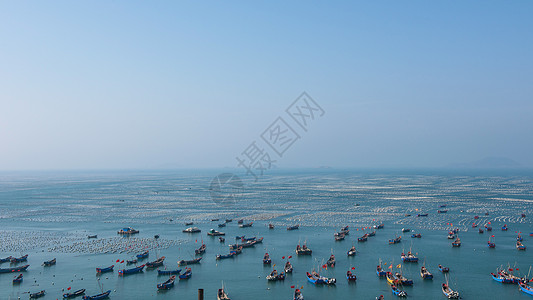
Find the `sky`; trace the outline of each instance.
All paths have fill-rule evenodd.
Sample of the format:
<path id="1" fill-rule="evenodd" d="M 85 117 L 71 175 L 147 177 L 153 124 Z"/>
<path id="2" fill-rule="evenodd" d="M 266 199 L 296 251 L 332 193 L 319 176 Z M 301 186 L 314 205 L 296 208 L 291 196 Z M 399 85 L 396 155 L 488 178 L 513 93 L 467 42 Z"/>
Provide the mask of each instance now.
<path id="1" fill-rule="evenodd" d="M 239 156 L 255 141 L 262 142 L 261 135 L 279 116 L 293 122 L 285 110 L 305 91 L 325 112 L 311 121 L 306 132 L 289 122 L 300 137 L 281 157 L 274 157 L 278 168 L 326 166 L 356 168 L 389 167 L 436 167 L 494 157 L 507 157 L 529 167 L 533 166 L 533 2 L 529 1 L 239 1 L 0 1 L 0 170 L 125 169 L 236 167 Z M 261 149 L 276 154 L 264 142 Z"/>

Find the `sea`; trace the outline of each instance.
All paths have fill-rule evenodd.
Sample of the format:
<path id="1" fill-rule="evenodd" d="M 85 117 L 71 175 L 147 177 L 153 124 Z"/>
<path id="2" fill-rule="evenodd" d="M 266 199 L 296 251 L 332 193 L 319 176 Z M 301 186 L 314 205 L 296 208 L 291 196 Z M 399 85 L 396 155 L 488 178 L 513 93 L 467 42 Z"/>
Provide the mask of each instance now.
<path id="1" fill-rule="evenodd" d="M 503 268 L 517 275 L 533 277 L 533 235 L 533 170 L 463 170 L 439 169 L 409 170 L 343 170 L 325 169 L 272 170 L 257 179 L 233 169 L 169 170 L 0 172 L 0 258 L 28 255 L 27 267 L 22 284 L 14 285 L 11 280 L 19 273 L 0 273 L 0 299 L 29 299 L 29 293 L 45 290 L 47 294 L 42 299 L 61 299 L 63 293 L 84 288 L 88 296 L 111 290 L 110 299 L 198 299 L 198 289 L 204 289 L 204 299 L 216 299 L 217 290 L 223 286 L 232 299 L 293 299 L 295 288 L 300 288 L 305 299 L 374 299 L 381 294 L 387 299 L 395 298 L 386 280 L 376 275 L 376 266 L 381 263 L 385 269 L 400 273 L 414 281 L 413 286 L 401 287 L 413 299 L 445 299 L 440 286 L 446 282 L 465 299 L 532 299 L 515 285 L 498 283 L 491 278 L 491 273 Z M 161 293 L 155 286 L 169 279 L 153 269 L 122 277 L 117 270 L 136 267 L 126 262 L 147 249 L 151 255 L 138 265 L 165 256 L 163 269 L 172 270 L 179 269 L 177 262 L 198 257 L 193 253 L 203 242 L 208 247 L 200 264 L 191 265 L 192 277 L 186 280 L 176 280 L 174 287 Z M 216 254 L 229 254 L 229 245 L 238 242 L 236 236 L 263 237 L 263 243 L 247 248 L 235 258 L 216 260 Z M 288 259 L 295 268 L 283 281 L 271 282 L 265 278 L 274 269 L 281 270 Z M 306 272 L 313 270 L 336 280 L 336 285 L 314 285 L 307 280 Z M 461 247 L 453 248 L 447 232 L 457 228 L 462 242 Z M 409 250 L 419 258 L 419 263 L 402 263 L 400 255 Z M 305 244 L 314 252 L 309 256 L 298 256 L 295 252 L 296 244 Z M 225 233 L 225 243 L 206 234 L 211 228 Z M 349 234 L 343 241 L 335 241 L 334 234 L 349 225 Z M 140 234 L 120 236 L 116 231 L 127 227 L 138 229 Z M 515 246 L 518 233 L 522 235 L 527 251 L 518 251 Z M 423 265 L 433 274 L 433 280 L 423 280 L 419 274 Z M 115 265 L 114 272 L 97 275 L 95 268 L 102 268 Z M 357 238 L 375 230 L 376 234 L 365 242 L 358 242 Z M 349 269 L 358 277 L 355 283 L 348 282 L 345 275 Z M 323 266 L 332 254 L 336 257 L 336 267 Z M 273 265 L 264 265 L 262 261 L 264 253 L 269 253 Z M 181 232 L 191 225 L 201 229 L 200 233 Z M 437 269 L 438 264 L 451 268 L 447 276 Z M 57 264 L 45 268 L 42 263 L 57 258 Z M 390 245 L 388 240 L 402 236 L 401 243 Z M 358 255 L 348 257 L 347 252 L 353 245 Z M 240 219 L 253 226 L 245 228 L 237 226 Z M 489 238 L 497 245 L 493 249 L 486 247 Z M 376 224 L 385 224 L 383 229 L 371 229 Z M 297 230 L 286 230 L 291 225 L 301 225 Z M 422 238 L 411 238 L 412 233 L 420 233 Z M 0 268 L 14 266 L 6 261 Z M 494 229 L 478 233 L 486 226 Z M 501 231 L 504 224 L 510 229 Z"/>

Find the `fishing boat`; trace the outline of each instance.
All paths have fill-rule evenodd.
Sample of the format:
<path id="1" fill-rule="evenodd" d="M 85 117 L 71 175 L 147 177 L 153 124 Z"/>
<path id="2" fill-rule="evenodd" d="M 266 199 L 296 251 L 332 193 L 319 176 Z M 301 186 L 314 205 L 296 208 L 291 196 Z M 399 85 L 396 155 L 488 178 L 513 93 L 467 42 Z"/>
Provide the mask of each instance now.
<path id="1" fill-rule="evenodd" d="M 329 278 L 321 276 L 317 273 L 313 271 L 312 273 L 306 272 L 307 277 L 309 282 L 310 282 L 316 285 L 317 284 L 322 284 L 333 285 L 336 283 L 336 279 L 334 278 Z"/>
<path id="2" fill-rule="evenodd" d="M 239 219 L 237 223 L 239 224 L 243 224 L 244 220 L 242 219 L 240 219 L 240 221 Z"/>
<path id="3" fill-rule="evenodd" d="M 285 279 L 285 274 L 286 273 L 282 272 L 278 274 L 277 270 L 273 270 L 269 275 L 267 275 L 266 279 L 269 281 L 280 281 Z"/>
<path id="4" fill-rule="evenodd" d="M 96 239 L 97 237 L 97 235 L 88 235 L 88 239 Z"/>
<path id="5" fill-rule="evenodd" d="M 178 269 L 174 270 L 158 270 L 158 275 L 167 275 L 165 276 L 171 275 L 175 275 L 180 274 L 181 270 L 182 269 Z"/>
<path id="6" fill-rule="evenodd" d="M 264 257 L 263 258 L 263 264 L 270 265 L 272 261 L 271 260 L 268 253 L 265 253 Z"/>
<path id="7" fill-rule="evenodd" d="M 286 273 L 292 273 L 293 271 L 293 267 L 291 263 L 289 262 L 291 261 L 287 261 L 284 267 L 285 274 Z"/>
<path id="8" fill-rule="evenodd" d="M 82 295 L 85 294 L 86 289 L 80 289 L 71 293 L 67 293 L 63 294 L 63 298 L 65 299 L 74 298 Z"/>
<path id="9" fill-rule="evenodd" d="M 273 224 L 271 223 L 267 226 L 269 226 L 269 229 L 274 229 L 275 228 Z"/>
<path id="10" fill-rule="evenodd" d="M 7 256 L 9 257 L 3 258 L 0 259 L 0 263 L 10 262 L 13 257 L 11 256 Z"/>
<path id="11" fill-rule="evenodd" d="M 194 222 L 185 222 L 185 226 L 189 226 L 194 225 Z"/>
<path id="12" fill-rule="evenodd" d="M 377 296 L 376 299 L 377 300 L 384 300 L 384 298 L 385 300 L 384 295 L 379 295 L 381 296 Z"/>
<path id="13" fill-rule="evenodd" d="M 415 233 L 417 234 L 413 234 L 412 233 L 411 238 L 422 238 L 422 235 L 419 233 Z"/>
<path id="14" fill-rule="evenodd" d="M 203 242 L 202 245 L 197 249 L 195 249 L 195 253 L 196 255 L 200 255 L 204 253 L 205 253 L 206 249 L 206 246 Z"/>
<path id="15" fill-rule="evenodd" d="M 111 292 L 111 290 L 109 290 L 105 292 L 97 295 L 91 296 L 85 296 L 84 295 L 83 300 L 94 300 L 107 299 L 109 296 Z"/>
<path id="16" fill-rule="evenodd" d="M 428 215 L 428 213 L 424 213 L 426 214 L 417 214 L 417 217 L 427 217 Z"/>
<path id="17" fill-rule="evenodd" d="M 526 250 L 526 246 L 523 245 L 522 242 L 518 241 L 516 241 L 516 248 L 519 250 Z"/>
<path id="18" fill-rule="evenodd" d="M 429 272 L 425 266 L 422 266 L 421 269 L 420 274 L 423 279 L 433 279 L 433 275 Z"/>
<path id="19" fill-rule="evenodd" d="M 473 223 L 472 226 L 472 228 L 477 228 L 478 225 L 475 223 Z"/>
<path id="20" fill-rule="evenodd" d="M 372 227 L 375 229 L 383 229 L 384 228 L 384 224 L 382 222 L 381 224 L 375 225 Z"/>
<path id="21" fill-rule="evenodd" d="M 218 260 L 230 258 L 232 258 L 237 254 L 234 252 L 230 252 L 229 254 L 223 255 L 220 254 L 216 255 L 216 259 Z"/>
<path id="22" fill-rule="evenodd" d="M 436 212 L 441 213 L 447 213 L 447 210 L 439 210 Z"/>
<path id="23" fill-rule="evenodd" d="M 479 217 L 480 216 L 476 215 L 475 214 L 474 219 L 479 219 Z"/>
<path id="24" fill-rule="evenodd" d="M 485 227 L 486 231 L 490 232 L 488 231 L 492 231 L 492 227 L 491 226 L 487 226 Z"/>
<path id="25" fill-rule="evenodd" d="M 34 293 L 30 293 L 29 297 L 32 298 L 39 298 L 44 296 L 45 294 L 45 290 L 42 290 L 42 291 Z"/>
<path id="26" fill-rule="evenodd" d="M 25 266 L 21 266 L 9 268 L 0 268 L 0 273 L 8 273 L 19 272 L 26 271 L 26 269 L 30 266 L 28 265 L 23 265 Z"/>
<path id="27" fill-rule="evenodd" d="M 194 264 L 199 264 L 202 259 L 202 257 L 200 257 L 190 260 L 182 260 L 178 261 L 178 266 L 184 266 Z"/>
<path id="28" fill-rule="evenodd" d="M 357 252 L 356 251 L 356 250 L 355 246 L 352 246 L 347 253 L 348 256 L 355 256 Z"/>
<path id="29" fill-rule="evenodd" d="M 514 284 L 518 284 L 521 280 L 521 279 L 515 276 L 508 274 L 499 272 L 497 275 L 493 273 L 491 273 L 492 278 L 496 281 L 501 283 Z"/>
<path id="30" fill-rule="evenodd" d="M 198 233 L 202 231 L 197 227 L 190 227 L 188 228 L 183 230 L 182 232 L 187 233 Z"/>
<path id="31" fill-rule="evenodd" d="M 367 237 L 372 237 L 376 235 L 376 231 L 372 231 L 372 232 L 367 233 Z"/>
<path id="32" fill-rule="evenodd" d="M 288 232 L 289 231 L 291 230 L 295 230 L 299 229 L 299 224 L 298 224 L 296 225 L 295 225 L 287 227 Z"/>
<path id="33" fill-rule="evenodd" d="M 303 246 L 300 246 L 300 244 L 297 245 L 296 250 L 296 254 L 299 255 L 310 255 L 312 254 L 312 250 L 307 247 L 306 243 L 304 243 Z"/>
<path id="34" fill-rule="evenodd" d="M 218 224 L 218 226 L 219 228 L 226 227 L 226 223 L 220 223 L 222 224 Z"/>
<path id="35" fill-rule="evenodd" d="M 165 258 L 165 256 L 163 256 L 154 261 L 146 263 L 146 267 L 149 268 L 155 268 L 163 265 Z"/>
<path id="36" fill-rule="evenodd" d="M 157 285 L 157 289 L 160 290 L 167 290 L 173 287 L 174 286 L 174 282 L 176 278 L 176 275 L 171 275 L 169 279 L 162 283 L 158 284 Z"/>
<path id="37" fill-rule="evenodd" d="M 225 219 L 225 223 L 228 223 L 232 222 L 232 219 Z"/>
<path id="38" fill-rule="evenodd" d="M 335 241 L 341 241 L 345 239 L 345 235 L 343 234 L 337 234 L 337 232 L 334 236 Z"/>
<path id="39" fill-rule="evenodd" d="M 394 295 L 400 297 L 407 297 L 407 293 L 405 291 L 401 290 L 395 285 L 391 285 L 391 290 Z"/>
<path id="40" fill-rule="evenodd" d="M 360 242 L 366 242 L 368 239 L 368 234 L 365 233 L 363 236 L 359 237 L 358 237 L 357 241 Z"/>
<path id="41" fill-rule="evenodd" d="M 394 239 L 389 240 L 389 244 L 396 244 L 401 242 L 401 236 L 399 236 Z"/>
<path id="42" fill-rule="evenodd" d="M 220 289 L 218 289 L 217 296 L 217 300 L 230 300 L 230 299 L 228 295 L 225 291 L 223 287 Z"/>
<path id="43" fill-rule="evenodd" d="M 453 243 L 452 241 L 452 247 L 460 247 L 461 245 L 461 241 L 459 237 L 457 237 Z"/>
<path id="44" fill-rule="evenodd" d="M 401 258 L 403 262 L 418 262 L 418 257 L 416 257 L 410 250 L 407 254 L 407 255 L 404 253 L 401 254 Z"/>
<path id="45" fill-rule="evenodd" d="M 440 264 L 438 266 L 439 271 L 443 272 L 441 273 L 445 273 L 449 272 L 449 268 L 447 267 L 445 267 Z"/>
<path id="46" fill-rule="evenodd" d="M 18 284 L 22 282 L 23 280 L 23 274 L 19 274 L 19 275 L 15 277 L 12 281 L 13 284 Z"/>
<path id="47" fill-rule="evenodd" d="M 478 229 L 478 233 L 483 234 L 484 232 L 484 230 L 480 228 Z"/>
<path id="48" fill-rule="evenodd" d="M 56 258 L 53 259 L 48 261 L 43 262 L 43 266 L 51 266 L 56 264 Z"/>
<path id="49" fill-rule="evenodd" d="M 241 240 L 246 237 L 245 236 L 245 235 L 241 235 L 243 236 L 236 236 L 235 239 L 237 240 Z"/>
<path id="50" fill-rule="evenodd" d="M 507 231 L 508 229 L 507 225 L 505 224 L 504 224 L 501 229 L 503 231 Z"/>
<path id="51" fill-rule="evenodd" d="M 221 236 L 220 238 L 219 236 L 219 242 L 224 243 L 225 242 L 225 238 Z"/>
<path id="52" fill-rule="evenodd" d="M 350 282 L 355 282 L 357 279 L 356 275 L 354 274 L 349 270 L 347 272 L 347 280 Z"/>
<path id="53" fill-rule="evenodd" d="M 516 240 L 522 242 L 523 240 L 523 239 L 520 233 L 518 233 Z"/>
<path id="54" fill-rule="evenodd" d="M 149 251 L 146 251 L 140 254 L 137 254 L 136 257 L 138 259 L 144 259 L 149 257 Z"/>
<path id="55" fill-rule="evenodd" d="M 132 259 L 134 260 L 126 260 L 127 265 L 133 264 L 137 264 L 138 260 L 136 259 Z"/>
<path id="56" fill-rule="evenodd" d="M 402 232 L 410 232 L 411 230 L 412 229 L 406 228 L 402 228 Z"/>
<path id="57" fill-rule="evenodd" d="M 526 214 L 521 214 L 521 218 L 525 218 L 526 216 Z"/>
<path id="58" fill-rule="evenodd" d="M 458 292 L 451 289 L 448 284 L 444 283 L 442 285 L 442 291 L 445 296 L 449 299 L 459 299 L 460 297 Z"/>
<path id="59" fill-rule="evenodd" d="M 139 232 L 139 230 L 134 229 L 131 227 L 127 227 L 122 229 L 117 232 L 120 235 L 127 235 L 138 234 Z"/>
<path id="60" fill-rule="evenodd" d="M 258 239 L 254 236 L 255 237 L 246 238 L 244 235 L 241 239 L 242 242 L 251 241 L 255 241 Z"/>
<path id="61" fill-rule="evenodd" d="M 533 288 L 525 283 L 524 282 L 520 282 L 519 285 L 521 291 L 529 295 L 533 296 Z"/>
<path id="62" fill-rule="evenodd" d="M 118 275 L 121 276 L 137 273 L 142 272 L 145 266 L 144 264 L 142 265 L 134 268 L 128 269 L 123 269 L 118 271 Z"/>
<path id="63" fill-rule="evenodd" d="M 212 222 L 217 221 L 219 221 L 219 218 L 215 218 L 211 219 Z"/>
<path id="64" fill-rule="evenodd" d="M 396 272 L 395 275 L 395 277 L 399 280 L 400 284 L 405 286 L 409 286 L 413 285 L 413 280 L 409 279 L 405 277 L 400 273 Z"/>
<path id="65" fill-rule="evenodd" d="M 179 278 L 180 280 L 185 279 L 190 279 L 192 275 L 192 271 L 191 268 L 187 268 L 183 274 L 179 275 Z"/>
<path id="66" fill-rule="evenodd" d="M 244 224 L 240 224 L 239 227 L 242 228 L 251 227 L 253 226 L 253 222 L 249 222 L 251 223 Z"/>
<path id="67" fill-rule="evenodd" d="M 455 239 L 455 234 L 454 236 L 453 232 L 452 232 L 448 233 L 448 234 L 447 238 L 450 239 Z"/>
<path id="68" fill-rule="evenodd" d="M 336 263 L 335 256 L 332 254 L 328 260 L 327 259 L 326 265 L 329 267 L 335 267 Z"/>
<path id="69" fill-rule="evenodd" d="M 494 238 L 494 235 L 490 236 L 492 237 L 489 237 L 489 241 L 487 243 L 488 247 L 491 248 L 495 248 L 496 246 L 494 242 L 490 240 L 492 239 L 491 238 Z"/>
<path id="70" fill-rule="evenodd" d="M 27 261 L 28 255 L 29 254 L 27 254 L 23 256 L 18 258 L 12 257 L 11 257 L 10 261 L 13 265 L 13 263 L 17 263 L 25 261 Z"/>
<path id="71" fill-rule="evenodd" d="M 112 265 L 112 266 L 104 268 L 96 268 L 96 272 L 99 273 L 113 272 L 114 265 Z"/>
<path id="72" fill-rule="evenodd" d="M 302 294 L 300 289 L 296 289 L 295 291 L 293 300 L 304 300 L 303 294 Z"/>
<path id="73" fill-rule="evenodd" d="M 395 277 L 391 272 L 386 272 L 385 278 L 386 277 L 388 283 L 392 285 L 395 285 L 400 283 L 400 280 Z"/>
<path id="74" fill-rule="evenodd" d="M 383 270 L 383 269 L 381 265 L 381 261 L 379 265 L 377 265 L 376 272 L 378 277 L 385 277 L 387 276 L 387 272 Z"/>

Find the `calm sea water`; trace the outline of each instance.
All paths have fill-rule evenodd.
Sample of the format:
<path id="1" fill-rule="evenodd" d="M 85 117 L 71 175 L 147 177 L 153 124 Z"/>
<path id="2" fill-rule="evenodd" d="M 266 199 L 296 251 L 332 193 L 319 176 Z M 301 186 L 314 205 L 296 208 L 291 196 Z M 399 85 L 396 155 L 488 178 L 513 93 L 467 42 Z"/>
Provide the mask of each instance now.
<path id="1" fill-rule="evenodd" d="M 112 290 L 111 299 L 196 299 L 199 287 L 205 289 L 205 299 L 216 299 L 216 291 L 223 282 L 232 299 L 292 299 L 293 286 L 302 287 L 305 299 L 373 299 L 382 293 L 386 299 L 394 298 L 386 281 L 376 276 L 375 267 L 381 261 L 398 266 L 401 252 L 411 249 L 421 258 L 419 264 L 403 264 L 403 275 L 414 279 L 414 286 L 404 288 L 412 299 L 444 299 L 440 287 L 446 278 L 436 269 L 439 263 L 450 267 L 449 282 L 466 299 L 528 299 L 515 285 L 503 285 L 491 280 L 490 273 L 500 266 L 518 268 L 520 274 L 527 274 L 533 262 L 532 224 L 533 214 L 533 173 L 529 172 L 366 171 L 309 170 L 271 173 L 254 182 L 247 180 L 243 193 L 236 203 L 221 208 L 210 199 L 209 184 L 219 170 L 206 171 L 25 173 L 0 173 L 0 257 L 28 255 L 29 270 L 24 273 L 24 283 L 12 286 L 13 274 L 0 274 L 0 299 L 27 299 L 29 292 L 47 290 L 44 299 L 58 299 L 69 286 L 73 291 L 84 287 L 91 296 L 102 290 Z M 130 259 L 144 247 L 151 249 L 149 261 L 164 255 L 166 269 L 176 269 L 178 259 L 191 259 L 202 241 L 208 246 L 201 264 L 191 266 L 193 273 L 191 280 L 177 282 L 174 288 L 166 292 L 157 292 L 156 284 L 167 280 L 153 269 L 122 278 L 116 272 L 126 266 L 115 261 Z M 215 255 L 228 253 L 228 243 L 234 243 L 236 235 L 264 237 L 264 242 L 231 260 L 215 261 Z M 279 271 L 286 261 L 282 257 L 291 255 L 295 271 L 282 282 L 267 282 L 265 278 L 273 268 L 262 266 L 264 252 L 269 252 Z M 305 272 L 318 269 L 323 275 L 337 278 L 337 286 L 315 286 L 307 282 Z M 490 250 L 486 245 L 489 233 L 480 234 L 471 226 L 474 221 L 482 226 L 491 222 L 496 248 Z M 450 224 L 459 228 L 463 246 L 454 249 L 446 237 Z M 365 243 L 358 243 L 357 238 L 379 221 L 386 225 Z M 314 253 L 309 257 L 297 257 L 294 252 L 297 243 L 305 241 Z M 128 225 L 142 231 L 130 239 L 117 236 L 116 231 Z M 350 234 L 344 241 L 334 242 L 333 233 L 344 225 L 350 225 Z M 184 221 L 193 221 L 203 232 L 191 235 L 183 233 Z M 211 228 L 226 232 L 226 244 L 205 234 Z M 423 263 L 434 274 L 434 280 L 423 280 L 418 273 Z M 518 231 L 522 233 L 527 251 L 516 251 L 515 242 Z M 336 268 L 320 268 L 332 253 L 338 258 Z M 95 268 L 113 265 L 116 271 L 96 277 Z M 344 274 L 354 266 L 358 283 L 349 284 Z M 414 239 L 400 230 L 407 227 L 423 235 L 422 239 Z M 238 228 L 236 220 L 242 218 L 255 224 L 249 228 Z M 402 244 L 389 245 L 387 240 L 403 234 Z M 55 257 L 58 265 L 45 268 L 41 263 Z M 347 258 L 346 252 L 354 244 L 359 254 Z M 436 214 L 440 204 L 447 204 L 448 214 Z M 226 218 L 234 219 L 224 229 L 216 226 Z M 286 231 L 286 225 L 301 224 L 300 230 Z M 98 240 L 87 240 L 87 234 L 98 234 Z M 505 233 L 499 229 L 505 223 L 511 228 Z M 416 217 L 416 213 L 428 213 L 429 217 Z M 277 227 L 273 230 L 267 229 L 270 222 Z M 158 242 L 152 237 L 160 235 Z"/>

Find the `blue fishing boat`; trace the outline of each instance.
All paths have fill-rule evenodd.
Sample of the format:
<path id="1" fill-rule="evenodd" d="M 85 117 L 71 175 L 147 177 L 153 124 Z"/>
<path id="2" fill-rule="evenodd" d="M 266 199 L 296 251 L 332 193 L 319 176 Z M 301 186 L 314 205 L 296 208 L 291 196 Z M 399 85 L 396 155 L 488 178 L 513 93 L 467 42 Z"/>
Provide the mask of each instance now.
<path id="1" fill-rule="evenodd" d="M 43 266 L 51 266 L 56 264 L 56 258 L 53 259 L 48 261 L 43 262 Z"/>
<path id="2" fill-rule="evenodd" d="M 504 224 L 501 229 L 503 231 L 507 231 L 508 229 L 507 225 L 505 224 Z"/>
<path id="3" fill-rule="evenodd" d="M 488 247 L 491 248 L 495 248 L 496 245 L 495 244 L 492 240 L 491 242 L 491 238 L 494 238 L 494 236 L 493 234 L 490 238 L 489 236 L 489 241 L 487 243 Z"/>
<path id="4" fill-rule="evenodd" d="M 310 282 L 316 285 L 317 284 L 322 284 L 333 285 L 336 283 L 336 279 L 334 278 L 329 278 L 321 276 L 317 273 L 313 271 L 312 273 L 306 272 L 307 277 L 309 282 Z"/>
<path id="5" fill-rule="evenodd" d="M 216 255 L 216 259 L 219 260 L 223 259 L 232 258 L 235 256 L 235 252 L 230 252 L 229 254 L 223 255 L 220 254 Z"/>
<path id="6" fill-rule="evenodd" d="M 145 264 L 142 265 L 131 269 L 127 269 L 119 270 L 118 272 L 119 276 L 122 276 L 137 273 L 142 272 L 145 266 Z"/>
<path id="7" fill-rule="evenodd" d="M 449 272 L 449 268 L 447 267 L 445 267 L 440 264 L 438 266 L 439 271 L 443 272 L 441 273 L 445 273 Z"/>
<path id="8" fill-rule="evenodd" d="M 391 285 L 391 290 L 393 294 L 394 295 L 400 297 L 407 297 L 407 293 L 405 291 L 401 290 L 395 285 Z"/>
<path id="9" fill-rule="evenodd" d="M 23 265 L 25 266 L 21 266 L 10 268 L 0 268 L 0 273 L 8 273 L 19 272 L 26 271 L 26 269 L 30 266 L 28 265 Z"/>
<path id="10" fill-rule="evenodd" d="M 429 272 L 425 266 L 422 266 L 421 269 L 420 274 L 423 279 L 433 279 L 433 275 Z"/>
<path id="11" fill-rule="evenodd" d="M 158 270 L 158 275 L 175 275 L 180 274 L 181 270 L 182 269 L 178 269 L 176 270 Z"/>
<path id="12" fill-rule="evenodd" d="M 347 280 L 350 282 L 355 282 L 357 279 L 356 275 L 354 274 L 349 270 L 347 272 Z"/>
<path id="13" fill-rule="evenodd" d="M 63 298 L 65 299 L 74 298 L 82 295 L 85 294 L 86 289 L 81 289 L 76 291 L 75 291 L 71 293 L 67 293 L 63 294 Z"/>
<path id="14" fill-rule="evenodd" d="M 146 263 L 146 267 L 149 268 L 155 268 L 163 265 L 165 258 L 165 256 L 163 256 L 154 261 Z"/>
<path id="15" fill-rule="evenodd" d="M 265 253 L 263 260 L 263 264 L 268 265 L 270 265 L 272 261 L 271 260 L 268 253 Z"/>
<path id="16" fill-rule="evenodd" d="M 367 235 L 367 237 L 372 237 L 376 235 L 376 231 L 371 231 L 373 232 L 369 232 Z"/>
<path id="17" fill-rule="evenodd" d="M 109 290 L 105 292 L 97 295 L 91 296 L 85 296 L 84 295 L 83 300 L 95 300 L 106 299 L 108 298 L 110 293 L 111 293 L 111 290 Z"/>
<path id="18" fill-rule="evenodd" d="M 414 256 L 410 250 L 407 254 L 407 255 L 404 253 L 401 254 L 401 260 L 404 262 L 418 262 L 418 257 Z"/>
<path id="19" fill-rule="evenodd" d="M 413 284 L 413 280 L 405 277 L 401 274 L 397 272 L 396 272 L 394 276 L 396 276 L 395 277 L 401 285 L 408 286 L 414 285 Z"/>
<path id="20" fill-rule="evenodd" d="M 23 274 L 20 274 L 14 278 L 12 282 L 14 283 L 12 284 L 18 284 L 22 282 L 23 280 Z"/>
<path id="21" fill-rule="evenodd" d="M 158 284 L 157 285 L 157 289 L 160 290 L 167 290 L 173 287 L 174 286 L 174 282 L 176 278 L 175 274 L 174 276 L 173 274 L 168 280 L 162 283 Z"/>
<path id="22" fill-rule="evenodd" d="M 284 272 L 278 273 L 277 270 L 273 270 L 270 274 L 266 276 L 266 279 L 269 281 L 281 281 L 285 279 L 285 274 Z"/>
<path id="23" fill-rule="evenodd" d="M 45 290 L 42 290 L 42 291 L 34 293 L 30 293 L 29 297 L 32 298 L 39 298 L 44 296 L 45 294 Z"/>
<path id="24" fill-rule="evenodd" d="M 120 235 L 131 235 L 139 233 L 139 230 L 136 230 L 130 227 L 129 227 L 121 229 L 117 233 Z"/>
<path id="25" fill-rule="evenodd" d="M 358 237 L 357 241 L 360 242 L 366 242 L 368 239 L 368 234 L 365 233 L 363 236 L 359 237 Z"/>
<path id="26" fill-rule="evenodd" d="M 195 259 L 189 260 L 182 260 L 178 261 L 178 266 L 182 266 L 194 264 L 199 264 L 202 259 L 202 257 L 200 257 Z"/>
<path id="27" fill-rule="evenodd" d="M 520 288 L 521 291 L 529 295 L 533 296 L 533 288 L 525 283 L 524 282 L 520 282 L 519 284 Z"/>
<path id="28" fill-rule="evenodd" d="M 226 223 L 220 223 L 222 224 L 218 224 L 218 226 L 219 228 L 226 227 Z"/>
<path id="29" fill-rule="evenodd" d="M 526 246 L 524 245 L 519 241 L 517 241 L 516 244 L 516 248 L 519 250 L 526 250 Z"/>
<path id="30" fill-rule="evenodd" d="M 293 299 L 296 300 L 304 300 L 304 298 L 302 293 L 300 289 L 296 289 L 294 295 Z"/>
<path id="31" fill-rule="evenodd" d="M 29 254 L 27 254 L 23 256 L 18 258 L 12 257 L 11 256 L 10 262 L 13 263 L 17 263 L 25 261 L 27 261 L 28 255 Z"/>
<path id="32" fill-rule="evenodd" d="M 415 233 L 417 234 L 413 234 L 412 233 L 411 238 L 420 238 L 423 236 L 419 233 Z"/>
<path id="33" fill-rule="evenodd" d="M 138 260 L 136 259 L 132 259 L 134 260 L 126 260 L 127 265 L 133 264 L 137 264 Z"/>
<path id="34" fill-rule="evenodd" d="M 502 274 L 500 273 L 497 275 L 493 273 L 491 273 L 492 278 L 496 281 L 501 283 L 514 284 L 518 284 L 520 281 L 520 279 L 514 276 L 507 276 L 506 274 Z"/>
<path id="35" fill-rule="evenodd" d="M 378 277 L 386 277 L 387 272 L 383 270 L 382 266 L 381 265 L 381 261 L 379 265 L 377 265 L 376 272 Z"/>
<path id="36" fill-rule="evenodd" d="M 389 240 L 389 244 L 396 244 L 401 242 L 401 236 L 399 236 L 394 239 Z"/>
<path id="37" fill-rule="evenodd" d="M 189 267 L 183 274 L 179 275 L 179 279 L 181 280 L 183 279 L 187 279 L 191 278 L 192 274 L 192 271 Z"/>
<path id="38" fill-rule="evenodd" d="M 299 229 L 299 225 L 297 225 L 299 224 L 287 227 L 287 230 L 291 231 L 289 230 L 295 230 Z"/>
<path id="39" fill-rule="evenodd" d="M 0 263 L 10 262 L 13 257 L 11 256 L 7 256 L 9 257 L 3 258 L 0 259 Z"/>
<path id="40" fill-rule="evenodd" d="M 138 259 L 144 259 L 149 257 L 149 251 L 146 251 L 140 254 L 137 254 L 136 257 Z"/>
<path id="41" fill-rule="evenodd" d="M 460 247 L 461 245 L 461 241 L 459 237 L 457 237 L 453 243 L 452 241 L 452 247 Z"/>
<path id="42" fill-rule="evenodd" d="M 112 265 L 112 266 L 104 268 L 96 268 L 96 272 L 99 273 L 113 272 L 114 265 Z"/>
<path id="43" fill-rule="evenodd" d="M 460 297 L 459 292 L 455 291 L 452 290 L 448 285 L 449 284 L 443 283 L 442 286 L 442 291 L 445 296 L 449 299 L 459 299 Z"/>
<path id="44" fill-rule="evenodd" d="M 242 228 L 251 227 L 253 226 L 253 222 L 249 222 L 251 223 L 244 224 L 240 224 L 239 227 Z"/>

